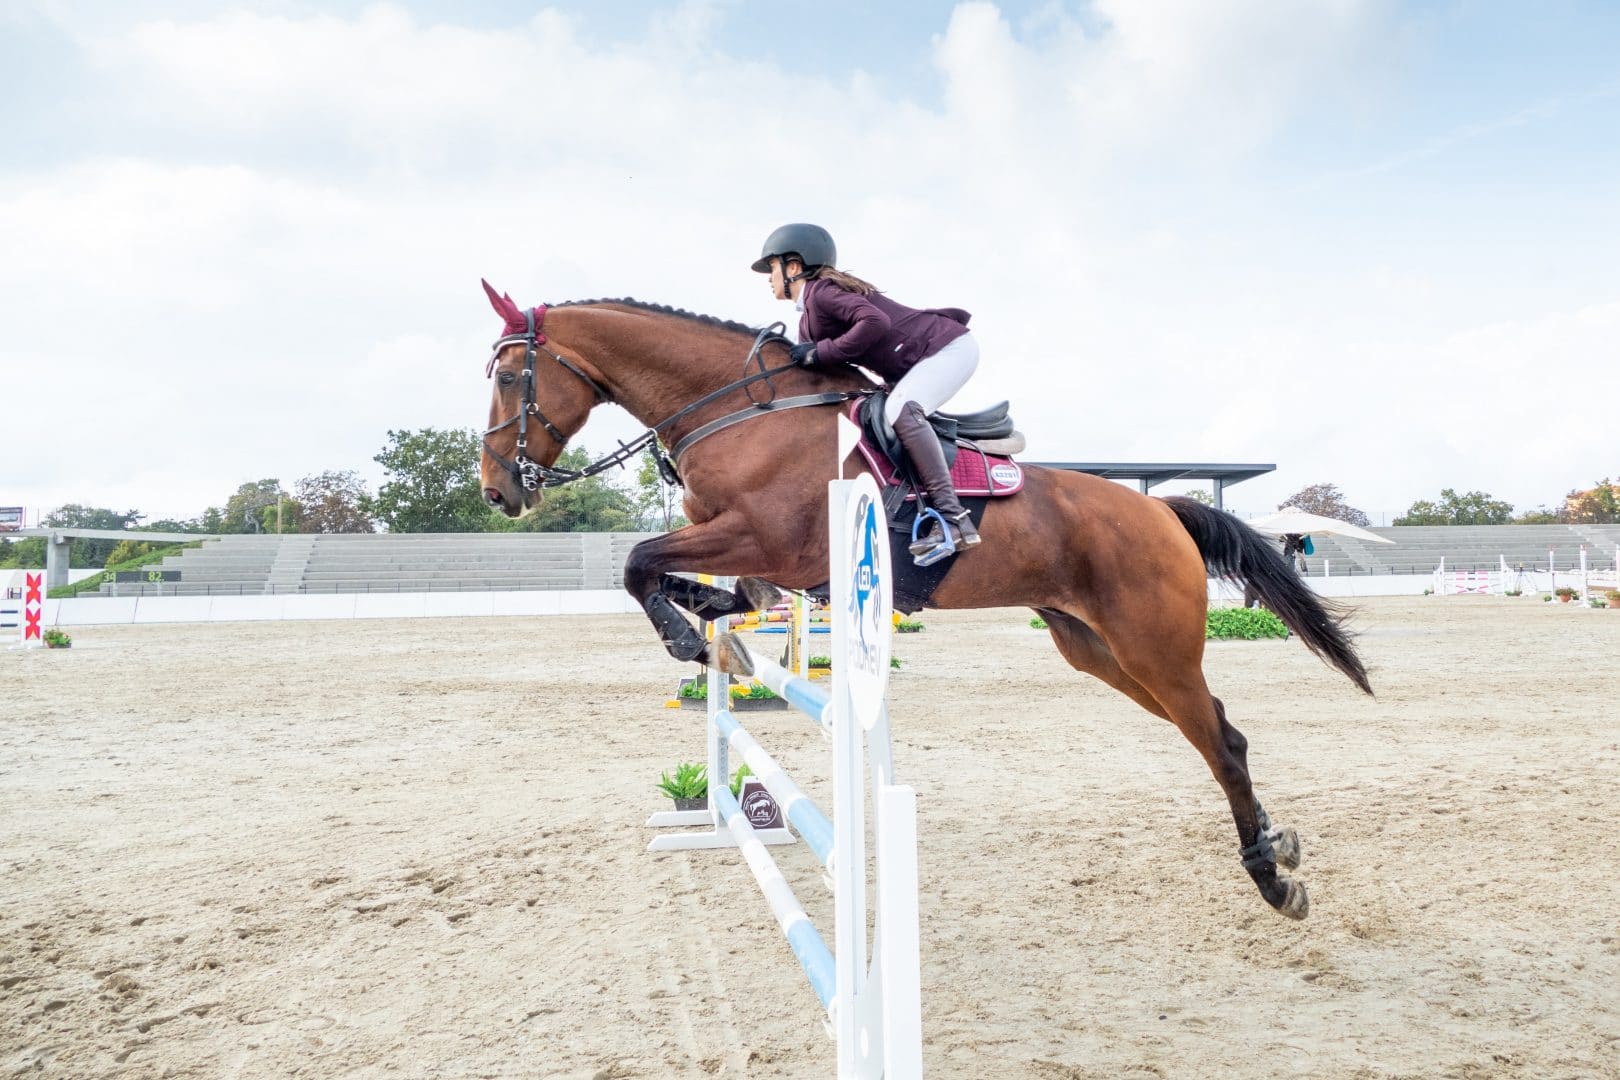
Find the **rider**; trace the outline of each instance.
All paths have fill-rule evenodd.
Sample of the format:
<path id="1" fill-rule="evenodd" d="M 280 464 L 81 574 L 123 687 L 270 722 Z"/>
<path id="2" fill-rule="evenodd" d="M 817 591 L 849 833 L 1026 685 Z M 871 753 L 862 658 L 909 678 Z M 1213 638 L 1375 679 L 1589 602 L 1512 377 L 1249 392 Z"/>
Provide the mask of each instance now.
<path id="1" fill-rule="evenodd" d="M 945 519 L 957 548 L 979 544 L 980 536 L 955 491 L 940 443 L 926 417 L 958 392 L 977 368 L 979 348 L 966 327 L 970 313 L 956 308 L 918 310 L 896 303 L 863 280 L 835 268 L 836 250 L 831 234 L 817 225 L 787 224 L 771 233 L 751 269 L 769 275 L 774 297 L 793 300 L 800 315 L 799 342 L 790 352 L 793 361 L 806 367 L 844 363 L 860 365 L 892 384 L 884 413 L 909 456 L 929 505 Z M 947 539 L 937 522 L 929 518 L 929 530 L 909 547 L 921 565 L 935 560 L 926 558 Z"/>

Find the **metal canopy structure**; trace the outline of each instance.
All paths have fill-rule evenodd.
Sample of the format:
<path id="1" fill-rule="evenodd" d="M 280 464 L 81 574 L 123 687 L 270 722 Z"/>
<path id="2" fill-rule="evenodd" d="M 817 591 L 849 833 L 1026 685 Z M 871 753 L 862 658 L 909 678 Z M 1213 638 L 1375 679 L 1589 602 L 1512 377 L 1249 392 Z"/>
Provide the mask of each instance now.
<path id="1" fill-rule="evenodd" d="M 1161 463 L 1026 462 L 1040 467 L 1082 472 L 1108 479 L 1138 481 L 1140 491 L 1146 495 L 1152 486 L 1175 480 L 1208 479 L 1213 481 L 1214 506 L 1224 509 L 1224 492 L 1227 487 L 1275 471 L 1276 464 Z"/>

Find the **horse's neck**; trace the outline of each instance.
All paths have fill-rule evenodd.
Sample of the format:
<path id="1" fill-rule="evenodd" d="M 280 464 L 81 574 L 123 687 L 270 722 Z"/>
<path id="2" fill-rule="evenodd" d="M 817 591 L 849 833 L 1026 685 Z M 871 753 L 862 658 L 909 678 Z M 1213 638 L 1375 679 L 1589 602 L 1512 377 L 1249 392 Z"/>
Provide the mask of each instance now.
<path id="1" fill-rule="evenodd" d="M 581 322 L 581 353 L 586 362 L 597 369 L 612 388 L 616 402 L 646 427 L 659 425 L 702 398 L 742 378 L 752 342 L 741 335 L 671 316 L 641 317 L 608 308 Z M 670 445 L 701 424 L 748 406 L 750 398 L 740 389 L 681 418 L 660 433 L 664 445 Z M 779 394 L 804 393 L 807 381 L 822 381 L 797 368 L 772 378 Z M 762 400 L 771 396 L 772 391 L 759 387 L 753 397 Z M 784 363 L 779 350 L 766 363 L 772 366 Z M 748 371 L 760 370 L 749 363 Z"/>

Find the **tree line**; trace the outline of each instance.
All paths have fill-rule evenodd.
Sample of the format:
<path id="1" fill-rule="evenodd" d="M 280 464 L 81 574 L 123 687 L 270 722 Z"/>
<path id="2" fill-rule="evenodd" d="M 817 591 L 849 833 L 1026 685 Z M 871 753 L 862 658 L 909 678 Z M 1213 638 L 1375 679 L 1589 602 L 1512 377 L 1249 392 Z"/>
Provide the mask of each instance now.
<path id="1" fill-rule="evenodd" d="M 1515 506 L 1480 490 L 1459 493 L 1451 488 L 1442 489 L 1437 498 L 1414 501 L 1404 514 L 1393 519 L 1394 526 L 1444 526 L 1534 524 L 1620 524 L 1620 484 L 1604 478 L 1589 489 L 1571 489 L 1556 508 L 1541 506 L 1515 514 Z M 1279 504 L 1278 509 L 1294 505 L 1302 510 L 1365 527 L 1370 523 L 1367 514 L 1348 503 L 1338 487 L 1331 483 L 1316 483 L 1308 486 Z"/>
<path id="2" fill-rule="evenodd" d="M 548 491 L 544 503 L 532 514 L 515 521 L 487 507 L 478 473 L 481 442 L 473 429 L 388 430 L 388 442 L 375 457 L 386 477 L 374 494 L 354 470 L 326 471 L 299 479 L 289 492 L 278 478 L 244 482 L 218 506 L 209 507 L 192 519 L 149 519 L 141 512 L 67 503 L 42 517 L 44 527 L 156 531 L 199 534 L 429 532 L 536 532 L 665 531 L 687 523 L 679 513 L 679 494 L 662 482 L 651 452 L 631 462 L 618 483 L 604 473 Z M 100 567 L 140 552 L 124 540 L 74 539 L 70 560 L 77 567 Z M 44 566 L 45 538 L 0 539 L 0 567 Z M 587 448 L 565 450 L 556 465 L 579 471 L 592 461 Z"/>

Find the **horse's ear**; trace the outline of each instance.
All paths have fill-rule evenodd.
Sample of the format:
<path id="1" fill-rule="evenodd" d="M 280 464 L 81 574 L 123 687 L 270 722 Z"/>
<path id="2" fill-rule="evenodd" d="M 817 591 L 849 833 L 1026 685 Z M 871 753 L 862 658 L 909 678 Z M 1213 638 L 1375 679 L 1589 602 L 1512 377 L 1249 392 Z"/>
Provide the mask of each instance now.
<path id="1" fill-rule="evenodd" d="M 498 294 L 486 280 L 481 279 L 481 283 L 495 312 L 508 322 L 515 320 L 521 323 L 523 316 L 509 296 Z"/>

